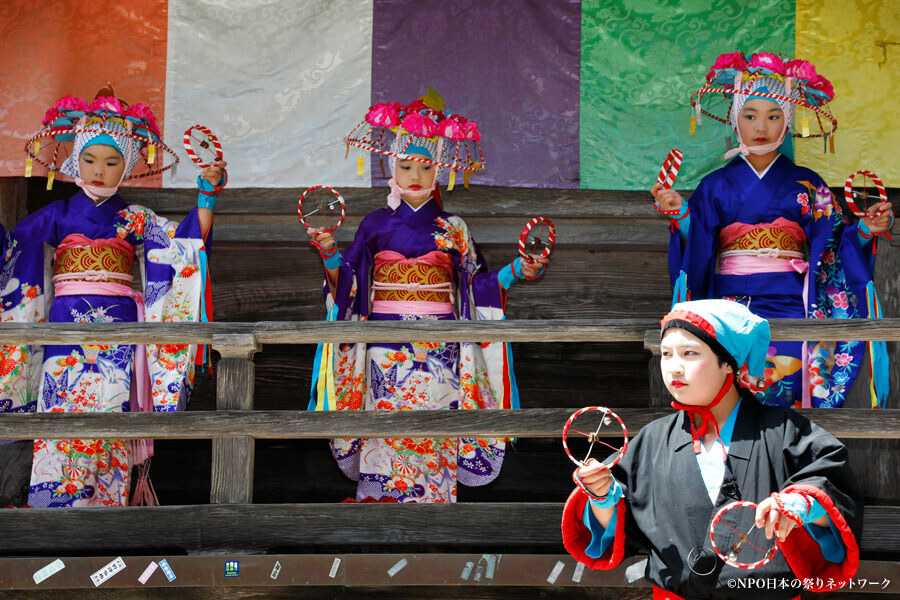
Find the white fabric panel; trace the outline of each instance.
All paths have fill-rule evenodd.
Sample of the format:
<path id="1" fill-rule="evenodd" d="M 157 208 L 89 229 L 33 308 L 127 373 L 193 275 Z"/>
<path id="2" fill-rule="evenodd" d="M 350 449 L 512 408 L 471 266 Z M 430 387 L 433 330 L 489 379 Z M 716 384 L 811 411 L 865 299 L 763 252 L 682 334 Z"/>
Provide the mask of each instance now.
<path id="1" fill-rule="evenodd" d="M 220 138 L 229 173 L 229 187 L 305 187 L 316 184 L 339 186 L 371 186 L 368 168 L 364 177 L 357 177 L 354 155 L 345 161 L 342 139 L 362 119 L 371 103 L 372 0 L 169 0 L 165 128 L 165 140 L 181 157 L 176 181 L 165 175 L 165 187 L 194 187 L 199 169 L 183 152 L 183 132 L 195 123 L 207 126 Z"/>

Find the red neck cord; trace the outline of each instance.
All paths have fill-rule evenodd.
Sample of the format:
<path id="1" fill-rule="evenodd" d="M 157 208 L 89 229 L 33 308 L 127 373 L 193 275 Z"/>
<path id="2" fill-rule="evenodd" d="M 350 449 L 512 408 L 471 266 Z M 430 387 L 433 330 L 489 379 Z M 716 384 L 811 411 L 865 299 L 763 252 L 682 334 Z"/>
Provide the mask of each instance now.
<path id="1" fill-rule="evenodd" d="M 701 407 L 682 404 L 674 400 L 670 403 L 673 408 L 687 412 L 691 429 L 693 441 L 693 449 L 695 454 L 700 452 L 701 445 L 701 440 L 709 430 L 709 425 L 712 424 L 718 440 L 722 446 L 723 450 L 724 459 L 727 460 L 727 454 L 720 436 L 718 423 L 710 410 L 719 403 L 730 390 L 734 380 L 734 373 L 729 373 L 724 382 L 722 387 L 712 402 L 706 406 Z M 699 428 L 695 429 L 693 415 L 700 415 L 701 421 Z"/>

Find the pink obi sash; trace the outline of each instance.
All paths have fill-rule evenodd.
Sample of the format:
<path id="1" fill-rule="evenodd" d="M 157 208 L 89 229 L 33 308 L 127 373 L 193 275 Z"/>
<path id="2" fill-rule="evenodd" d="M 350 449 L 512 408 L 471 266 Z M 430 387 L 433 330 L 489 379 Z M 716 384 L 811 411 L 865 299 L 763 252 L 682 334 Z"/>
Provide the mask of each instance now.
<path id="1" fill-rule="evenodd" d="M 55 250 L 53 283 L 68 281 L 112 282 L 120 281 L 129 284 L 133 281 L 131 271 L 135 255 L 135 248 L 129 243 L 118 238 L 104 239 L 92 239 L 80 234 L 70 234 L 64 238 Z"/>
<path id="2" fill-rule="evenodd" d="M 719 235 L 719 252 L 716 272 L 725 275 L 746 275 L 770 272 L 788 272 L 807 273 L 809 266 L 802 248 L 807 239 L 805 233 L 799 224 L 779 216 L 774 222 L 753 225 L 742 223 L 734 223 L 722 229 Z"/>
<path id="3" fill-rule="evenodd" d="M 133 299 L 136 305 L 138 322 L 144 322 L 145 318 L 144 307 L 144 299 L 141 293 L 127 286 L 116 283 L 76 281 L 63 281 L 55 284 L 55 296 L 95 295 L 125 297 Z M 130 403 L 132 412 L 153 412 L 152 395 L 146 349 L 145 345 L 136 345 L 134 357 L 134 375 L 131 387 L 131 394 Z M 142 463 L 153 454 L 153 439 L 144 439 L 131 441 L 135 464 Z"/>
<path id="4" fill-rule="evenodd" d="M 453 261 L 449 255 L 440 251 L 432 251 L 420 257 L 408 258 L 397 252 L 391 251 L 381 251 L 375 255 L 374 274 L 372 286 L 373 313 L 426 315 L 430 314 L 453 314 L 454 306 L 451 300 L 454 292 L 453 279 Z"/>

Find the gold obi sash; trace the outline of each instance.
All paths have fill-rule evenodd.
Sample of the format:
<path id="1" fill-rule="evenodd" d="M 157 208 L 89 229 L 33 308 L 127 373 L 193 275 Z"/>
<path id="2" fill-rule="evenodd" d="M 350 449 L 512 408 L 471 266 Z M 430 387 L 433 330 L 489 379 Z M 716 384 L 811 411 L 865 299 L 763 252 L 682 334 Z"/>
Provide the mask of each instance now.
<path id="1" fill-rule="evenodd" d="M 755 228 L 741 235 L 721 248 L 721 253 L 737 251 L 768 251 L 780 258 L 791 258 L 787 253 L 799 253 L 802 258 L 804 248 L 802 242 L 797 240 L 786 231 L 780 228 L 771 227 L 767 228 Z"/>
<path id="2" fill-rule="evenodd" d="M 453 286 L 451 273 L 445 268 L 431 264 L 404 262 L 394 262 L 377 265 L 374 271 L 373 301 L 428 302 L 447 303 L 452 296 Z"/>
<path id="3" fill-rule="evenodd" d="M 133 280 L 131 273 L 135 254 L 134 246 L 122 240 L 92 240 L 83 236 L 70 235 L 66 237 L 56 250 L 52 282 L 71 281 L 110 282 L 130 284 Z"/>

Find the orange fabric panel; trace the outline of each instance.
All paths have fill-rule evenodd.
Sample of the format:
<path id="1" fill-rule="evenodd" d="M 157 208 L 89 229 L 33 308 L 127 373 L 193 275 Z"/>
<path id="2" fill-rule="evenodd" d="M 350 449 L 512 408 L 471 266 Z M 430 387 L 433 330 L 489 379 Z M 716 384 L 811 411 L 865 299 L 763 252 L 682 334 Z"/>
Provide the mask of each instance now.
<path id="1" fill-rule="evenodd" d="M 35 2 L 31 0 L 4 0 L 0 9 L 0 164 L 0 176 L 20 176 L 24 174 L 25 155 L 24 150 L 25 139 L 40 128 L 45 111 L 60 97 L 69 94 L 91 101 L 98 89 L 111 81 L 118 97 L 130 103 L 143 102 L 153 110 L 161 127 L 164 123 L 168 9 L 168 0 L 118 0 L 114 3 L 73 1 Z M 125 184 L 145 187 L 160 187 L 161 176 L 157 175 Z M 46 176 L 46 170 L 35 163 L 34 175 Z"/>

